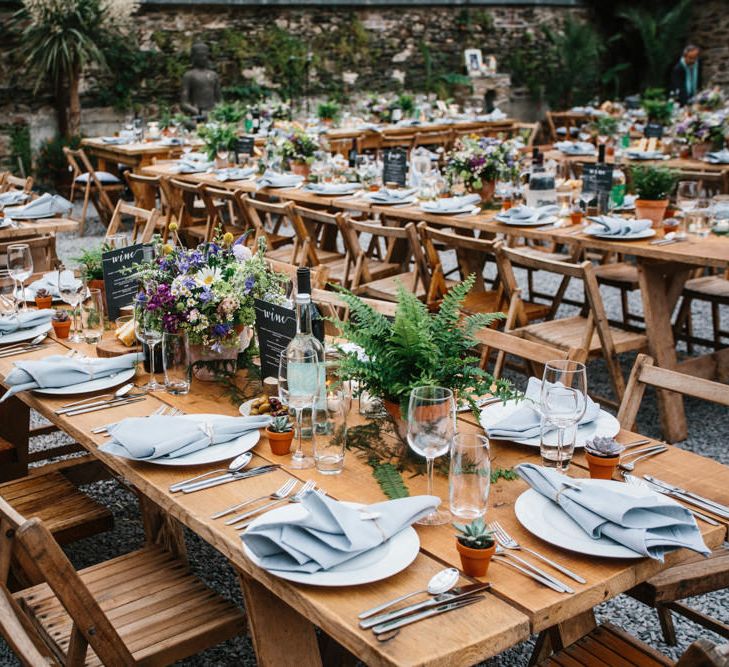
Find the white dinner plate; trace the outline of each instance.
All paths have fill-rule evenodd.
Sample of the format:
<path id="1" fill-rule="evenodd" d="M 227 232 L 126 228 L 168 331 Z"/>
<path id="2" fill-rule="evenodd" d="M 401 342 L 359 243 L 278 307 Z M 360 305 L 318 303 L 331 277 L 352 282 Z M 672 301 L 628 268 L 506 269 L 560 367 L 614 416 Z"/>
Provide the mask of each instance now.
<path id="1" fill-rule="evenodd" d="M 312 573 L 293 572 L 277 570 L 268 570 L 271 574 L 290 581 L 317 586 L 349 586 L 366 584 L 387 578 L 403 570 L 410 565 L 417 556 L 420 544 L 418 536 L 412 526 L 408 526 L 379 546 L 329 570 Z M 289 504 L 268 512 L 255 519 L 250 525 L 249 530 L 255 526 L 276 521 L 291 521 L 300 519 L 306 516 L 307 510 L 300 504 Z M 243 541 L 244 552 L 260 568 L 260 560 Z M 353 507 L 360 507 L 362 504 L 344 503 Z"/>
<path id="2" fill-rule="evenodd" d="M 623 558 L 636 559 L 644 556 L 606 537 L 594 539 L 589 535 L 556 503 L 530 488 L 524 492 L 517 498 L 514 509 L 519 522 L 532 534 L 549 543 L 568 550 L 587 555 L 610 558 Z M 611 480 L 588 480 L 580 480 L 580 483 L 601 486 L 620 484 L 626 494 L 638 497 L 656 494 L 646 487 L 625 485 Z"/>
<path id="3" fill-rule="evenodd" d="M 52 326 L 50 321 L 44 324 L 28 329 L 21 329 L 11 333 L 1 336 L 0 337 L 0 352 L 2 352 L 2 346 L 31 340 L 40 334 L 45 333 L 51 330 Z"/>
<path id="4" fill-rule="evenodd" d="M 207 447 L 182 457 L 163 457 L 142 461 L 147 463 L 165 466 L 198 466 L 230 460 L 254 448 L 260 438 L 260 431 L 256 429 L 245 433 L 236 439 Z M 125 449 L 113 441 L 108 441 L 98 447 L 102 451 L 123 458 L 134 460 Z M 206 419 L 221 416 L 209 414 L 192 414 L 190 415 L 181 415 L 180 418 L 184 418 L 203 423 Z"/>
<path id="5" fill-rule="evenodd" d="M 34 389 L 33 392 L 38 394 L 62 396 L 89 393 L 113 388 L 129 381 L 136 375 L 136 368 L 130 368 L 108 376 L 76 384 L 63 387 L 43 388 Z"/>
<path id="6" fill-rule="evenodd" d="M 627 235 L 619 235 L 600 233 L 600 227 L 592 225 L 585 230 L 585 234 L 592 237 L 608 240 L 623 241 L 643 240 L 655 236 L 657 232 L 653 229 L 645 229 L 638 232 Z"/>
<path id="7" fill-rule="evenodd" d="M 620 425 L 616 418 L 600 408 L 597 419 L 587 424 L 580 426 L 577 430 L 575 447 L 584 447 L 585 443 L 595 437 L 613 437 L 619 433 Z M 493 425 L 507 418 L 519 408 L 519 401 L 511 400 L 505 403 L 499 402 L 486 406 L 481 412 L 479 421 L 485 431 L 487 425 Z M 510 440 L 516 443 L 536 447 L 540 447 L 540 436 L 517 440 L 512 440 L 508 438 L 490 438 L 496 440 Z"/>
<path id="8" fill-rule="evenodd" d="M 470 205 L 451 210 L 445 210 L 433 208 L 429 208 L 421 205 L 420 210 L 427 213 L 437 215 L 453 215 L 473 212 L 475 208 L 479 207 L 475 205 Z"/>
<path id="9" fill-rule="evenodd" d="M 417 197 L 413 196 L 406 197 L 402 199 L 382 200 L 378 200 L 370 198 L 366 196 L 364 198 L 369 202 L 376 205 L 387 206 L 400 205 L 411 204 L 417 202 Z"/>
<path id="10" fill-rule="evenodd" d="M 558 217 L 553 215 L 549 216 L 544 216 L 535 221 L 526 220 L 524 221 L 515 220 L 511 218 L 497 214 L 495 217 L 496 220 L 504 224 L 511 226 L 524 226 L 522 227 L 539 226 L 553 224 L 557 221 Z"/>
<path id="11" fill-rule="evenodd" d="M 315 195 L 335 197 L 344 196 L 350 196 L 362 189 L 358 184 L 353 184 L 351 188 L 342 189 L 338 189 L 335 191 L 328 191 L 325 189 L 318 189 L 305 186 L 304 191 Z"/>

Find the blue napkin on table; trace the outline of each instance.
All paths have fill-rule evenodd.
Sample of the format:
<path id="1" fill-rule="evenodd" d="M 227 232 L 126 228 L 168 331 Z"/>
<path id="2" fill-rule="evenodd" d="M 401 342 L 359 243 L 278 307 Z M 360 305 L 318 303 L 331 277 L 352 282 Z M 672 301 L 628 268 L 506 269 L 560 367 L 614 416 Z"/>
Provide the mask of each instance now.
<path id="1" fill-rule="evenodd" d="M 358 183 L 312 183 L 307 185 L 304 189 L 311 192 L 324 195 L 340 195 L 352 193 L 352 190 L 359 190 L 362 186 Z"/>
<path id="2" fill-rule="evenodd" d="M 534 377 L 530 377 L 524 396 L 523 405 L 507 417 L 494 424 L 483 426 L 490 437 L 501 439 L 526 439 L 540 436 L 541 430 L 541 416 L 538 410 L 540 403 L 542 381 Z M 585 412 L 578 425 L 589 424 L 599 416 L 600 406 L 588 396 Z M 482 413 L 481 423 L 488 414 L 488 407 Z"/>
<path id="3" fill-rule="evenodd" d="M 496 217 L 500 220 L 504 220 L 513 222 L 528 223 L 535 223 L 541 219 L 556 215 L 559 209 L 557 205 L 545 205 L 537 208 L 533 208 L 525 205 L 519 205 L 509 209 L 503 213 L 499 213 Z"/>
<path id="4" fill-rule="evenodd" d="M 18 190 L 12 190 L 4 193 L 0 193 L 0 207 L 17 205 L 22 203 L 27 200 L 30 196 L 28 193 Z"/>
<path id="5" fill-rule="evenodd" d="M 21 311 L 11 317 L 6 317 L 0 318 L 0 343 L 2 343 L 2 337 L 21 329 L 31 329 L 50 322 L 54 312 L 51 308 L 50 309 L 36 310 Z"/>
<path id="6" fill-rule="evenodd" d="M 42 388 L 56 388 L 69 386 L 109 376 L 134 367 L 141 358 L 136 352 L 111 358 L 76 358 L 59 355 L 53 355 L 37 360 L 21 360 L 13 362 L 15 367 L 3 380 L 10 388 L 0 400 L 2 402 L 17 392 Z"/>
<path id="7" fill-rule="evenodd" d="M 597 233 L 602 235 L 625 236 L 636 234 L 650 228 L 652 224 L 650 220 L 646 219 L 628 219 L 604 215 L 600 216 L 589 217 L 589 220 L 597 225 L 587 232 L 590 233 Z"/>
<path id="8" fill-rule="evenodd" d="M 636 160 L 662 160 L 671 158 L 669 156 L 660 151 L 644 151 L 632 149 L 626 151 L 626 154 L 629 159 Z"/>
<path id="9" fill-rule="evenodd" d="M 46 193 L 35 200 L 23 206 L 17 207 L 10 207 L 5 209 L 5 215 L 18 219 L 32 219 L 50 217 L 58 215 L 66 215 L 70 213 L 73 207 L 72 203 L 59 195 L 53 195 Z"/>
<path id="10" fill-rule="evenodd" d="M 122 145 L 127 143 L 127 139 L 123 137 L 105 136 L 101 138 L 102 143 L 110 145 Z"/>
<path id="11" fill-rule="evenodd" d="M 627 485 L 619 482 L 601 483 L 597 480 L 569 478 L 553 469 L 527 463 L 517 465 L 515 470 L 533 489 L 556 503 L 592 538 L 607 537 L 640 554 L 662 561 L 666 553 L 679 548 L 687 548 L 705 555 L 712 553 L 705 544 L 695 520 L 689 510 L 674 501 L 655 493 L 641 497 L 627 494 Z"/>
<path id="12" fill-rule="evenodd" d="M 383 188 L 375 192 L 369 192 L 366 196 L 366 198 L 374 202 L 396 202 L 404 200 L 412 196 L 416 192 L 416 188 L 398 189 Z"/>
<path id="13" fill-rule="evenodd" d="M 440 503 L 440 498 L 424 495 L 398 499 L 374 504 L 360 508 L 355 508 L 312 492 L 303 497 L 302 505 L 307 511 L 306 517 L 293 521 L 273 522 L 252 527 L 242 535 L 242 540 L 261 561 L 260 565 L 265 569 L 311 573 L 330 569 L 378 546 L 400 531 L 434 510 Z"/>
<path id="14" fill-rule="evenodd" d="M 278 173 L 271 171 L 267 171 L 256 181 L 259 188 L 267 187 L 282 188 L 288 188 L 297 186 L 303 182 L 303 177 L 298 175 Z"/>
<path id="15" fill-rule="evenodd" d="M 726 148 L 719 151 L 708 152 L 705 157 L 705 161 L 710 163 L 719 164 L 729 164 L 729 149 Z"/>
<path id="16" fill-rule="evenodd" d="M 133 460 L 150 460 L 162 457 L 171 458 L 181 457 L 212 445 L 220 444 L 237 438 L 247 432 L 268 426 L 272 418 L 266 415 L 243 417 L 216 416 L 208 418 L 203 422 L 181 417 L 155 415 L 157 416 L 127 418 L 108 428 L 112 441 L 124 448 Z"/>
<path id="17" fill-rule="evenodd" d="M 215 177 L 217 180 L 222 182 L 234 180 L 241 180 L 246 179 L 255 174 L 257 170 L 253 167 L 248 167 L 244 168 L 227 168 L 215 170 Z"/>
<path id="18" fill-rule="evenodd" d="M 426 201 L 421 204 L 421 209 L 427 212 L 444 213 L 456 211 L 469 206 L 473 207 L 481 201 L 479 194 L 471 194 L 462 196 L 445 198 L 440 198 L 433 201 Z"/>
<path id="19" fill-rule="evenodd" d="M 172 165 L 169 168 L 172 173 L 183 174 L 188 174 L 204 172 L 211 168 L 214 164 L 211 162 L 192 159 L 188 157 L 186 158 L 182 158 Z"/>
<path id="20" fill-rule="evenodd" d="M 570 155 L 592 155 L 596 153 L 596 149 L 594 145 L 588 142 L 577 141 L 577 142 L 564 141 L 560 142 L 556 142 L 553 146 L 563 153 Z"/>
<path id="21" fill-rule="evenodd" d="M 33 300 L 37 291 L 42 288 L 48 291 L 51 296 L 56 298 L 60 296 L 58 288 L 58 271 L 52 271 L 44 274 L 42 277 L 26 286 L 25 291 L 27 300 Z M 18 288 L 18 295 L 19 297 L 22 291 Z"/>

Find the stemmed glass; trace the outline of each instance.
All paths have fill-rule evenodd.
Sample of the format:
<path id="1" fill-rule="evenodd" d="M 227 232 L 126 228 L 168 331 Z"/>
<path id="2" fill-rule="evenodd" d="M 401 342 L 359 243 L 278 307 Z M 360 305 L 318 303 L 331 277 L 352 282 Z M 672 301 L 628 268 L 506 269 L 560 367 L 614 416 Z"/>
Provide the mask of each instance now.
<path id="1" fill-rule="evenodd" d="M 7 251 L 7 266 L 9 274 L 16 283 L 20 283 L 23 306 L 23 310 L 27 310 L 27 306 L 24 283 L 33 273 L 34 268 L 32 254 L 28 244 L 13 244 L 8 246 Z"/>
<path id="2" fill-rule="evenodd" d="M 86 296 L 86 286 L 83 279 L 81 269 L 68 269 L 60 265 L 58 272 L 58 290 L 60 298 L 72 308 L 73 316 L 73 326 L 74 332 L 70 337 L 68 342 L 79 343 L 85 342 L 78 323 L 78 309 L 81 303 Z"/>
<path id="3" fill-rule="evenodd" d="M 584 211 L 586 215 L 588 208 L 590 202 L 596 197 L 596 192 L 590 190 L 589 188 L 587 189 L 583 186 L 579 196 L 580 201 L 583 205 Z"/>
<path id="4" fill-rule="evenodd" d="M 696 209 L 697 207 L 699 197 L 698 184 L 696 181 L 680 181 L 678 184 L 676 194 L 676 202 L 679 209 L 685 214 L 689 213 Z"/>
<path id="5" fill-rule="evenodd" d="M 279 396 L 281 403 L 294 412 L 295 418 L 297 445 L 290 462 L 290 469 L 305 469 L 314 467 L 314 458 L 303 453 L 302 426 L 303 411 L 308 408 L 313 410 L 314 403 L 320 392 L 320 362 L 315 350 L 287 349 L 282 353 L 279 365 L 278 383 L 279 387 Z"/>
<path id="6" fill-rule="evenodd" d="M 543 375 L 540 399 L 540 410 L 542 421 L 542 434 L 541 453 L 544 465 L 566 470 L 571 460 L 574 449 L 577 425 L 585 413 L 587 402 L 587 385 L 585 365 L 579 362 L 564 360 L 557 360 L 546 363 Z M 544 434 L 553 429 L 557 430 L 557 444 L 547 444 Z M 570 442 L 565 442 L 565 434 L 569 428 L 571 434 Z"/>
<path id="7" fill-rule="evenodd" d="M 413 389 L 409 398 L 407 440 L 413 451 L 426 458 L 427 467 L 428 495 L 433 495 L 433 471 L 434 459 L 448 452 L 455 434 L 455 404 L 453 392 L 449 388 L 424 386 Z M 449 522 L 451 517 L 449 512 L 441 510 L 434 511 L 416 522 L 422 525 L 439 525 Z"/>
<path id="8" fill-rule="evenodd" d="M 157 391 L 165 389 L 165 384 L 157 382 L 155 372 L 155 354 L 156 346 L 162 341 L 163 333 L 160 323 L 156 315 L 149 311 L 139 308 L 135 310 L 135 316 L 134 325 L 136 338 L 142 343 L 146 343 L 149 349 L 149 382 L 142 388 L 148 391 Z"/>

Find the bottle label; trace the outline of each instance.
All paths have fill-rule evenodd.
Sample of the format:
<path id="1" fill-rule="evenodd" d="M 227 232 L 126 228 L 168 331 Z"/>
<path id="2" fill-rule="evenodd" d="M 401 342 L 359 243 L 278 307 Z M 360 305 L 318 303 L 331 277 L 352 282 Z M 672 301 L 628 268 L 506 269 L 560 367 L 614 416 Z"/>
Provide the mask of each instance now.
<path id="1" fill-rule="evenodd" d="M 612 186 L 611 191 L 611 201 L 615 207 L 619 207 L 623 205 L 625 197 L 626 189 L 625 183 Z"/>

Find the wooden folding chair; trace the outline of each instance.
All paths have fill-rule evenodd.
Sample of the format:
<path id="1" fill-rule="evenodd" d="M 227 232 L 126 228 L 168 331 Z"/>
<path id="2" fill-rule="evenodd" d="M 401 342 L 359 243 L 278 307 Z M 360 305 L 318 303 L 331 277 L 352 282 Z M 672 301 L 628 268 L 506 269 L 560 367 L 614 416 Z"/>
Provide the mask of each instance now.
<path id="1" fill-rule="evenodd" d="M 441 148 L 445 151 L 449 150 L 453 143 L 454 137 L 453 130 L 449 128 L 448 130 L 430 131 L 416 132 L 413 141 L 412 147 L 416 148 L 420 146 L 424 146 L 430 148 Z"/>
<path id="2" fill-rule="evenodd" d="M 2 551 L 0 578 L 0 597 L 7 614 L 0 615 L 0 624 L 5 634 L 23 629 L 22 640 L 14 640 L 13 645 L 22 644 L 25 655 L 32 655 L 31 644 L 42 656 L 50 653 L 57 662 L 66 665 L 154 665 L 168 664 L 190 656 L 237 635 L 244 629 L 244 615 L 232 604 L 211 591 L 190 572 L 182 560 L 156 546 L 150 546 L 77 572 L 42 521 L 37 518 L 27 520 L 0 498 L 0 516 Z M 9 557 L 29 563 L 35 570 L 42 583 L 9 595 L 6 585 Z"/>
<path id="3" fill-rule="evenodd" d="M 584 287 L 586 302 L 584 312 L 578 315 L 564 318 L 556 318 L 543 322 L 527 324 L 523 306 L 516 307 L 506 327 L 512 334 L 526 339 L 549 344 L 559 348 L 580 350 L 580 355 L 575 361 L 585 361 L 590 358 L 603 357 L 606 363 L 617 401 L 602 398 L 606 403 L 617 404 L 622 400 L 625 390 L 625 383 L 617 355 L 630 351 L 639 351 L 647 346 L 647 338 L 645 334 L 615 328 L 609 325 L 592 264 L 588 261 L 576 264 L 539 258 L 537 254 L 531 254 L 501 245 L 496 251 L 500 266 L 504 288 L 510 300 L 514 299 L 521 302 L 513 269 L 514 262 L 535 270 L 542 270 L 563 276 L 561 288 L 567 289 L 564 278 L 580 280 Z M 562 296 L 558 294 L 553 305 L 559 306 Z M 511 329 L 514 323 L 521 324 L 517 329 Z"/>
<path id="4" fill-rule="evenodd" d="M 7 250 L 8 246 L 16 244 L 27 244 L 30 248 L 31 254 L 33 261 L 34 272 L 38 273 L 48 271 L 55 269 L 58 258 L 56 251 L 56 239 L 54 235 L 50 234 L 43 234 L 43 235 L 27 237 L 18 237 L 8 241 L 4 241 L 0 242 L 0 266 L 7 266 Z"/>
<path id="5" fill-rule="evenodd" d="M 207 211 L 209 221 L 207 241 L 211 241 L 217 229 L 224 233 L 229 232 L 238 237 L 250 228 L 247 216 L 242 208 L 240 199 L 233 190 L 217 187 L 207 184 L 202 184 L 200 192 Z"/>
<path id="6" fill-rule="evenodd" d="M 350 308 L 339 293 L 332 291 L 328 291 L 312 288 L 312 300 L 317 306 L 324 317 L 334 319 L 340 322 L 345 322 L 349 320 L 350 314 Z M 359 297 L 363 302 L 372 308 L 377 312 L 388 317 L 394 317 L 398 305 L 393 302 Z M 327 319 L 325 326 L 327 327 L 326 331 L 328 335 L 337 336 L 341 336 L 341 330 L 336 324 Z"/>
<path id="7" fill-rule="evenodd" d="M 76 187 L 83 188 L 83 204 L 80 222 L 79 234 L 83 237 L 89 202 L 92 202 L 103 224 L 108 225 L 114 210 L 114 205 L 108 193 L 120 194 L 124 187 L 120 179 L 108 172 L 95 170 L 83 149 L 72 150 L 68 147 L 62 147 L 72 172 L 72 184 L 69 199 L 75 202 Z"/>
<path id="8" fill-rule="evenodd" d="M 674 326 L 674 334 L 676 338 L 681 337 L 687 341 L 688 352 L 692 351 L 693 343 L 713 345 L 716 351 L 725 345 L 721 338 L 729 338 L 729 331 L 721 329 L 721 307 L 729 307 L 729 270 L 725 270 L 720 274 L 694 277 L 686 281 L 682 294 L 682 300 Z M 694 336 L 691 307 L 694 301 L 704 301 L 710 304 L 711 310 L 713 341 L 708 341 Z"/>
<path id="9" fill-rule="evenodd" d="M 729 169 L 724 169 L 720 171 L 713 171 L 697 169 L 679 169 L 676 174 L 678 180 L 695 181 L 699 191 L 704 191 L 706 196 L 709 197 L 720 194 L 729 194 Z"/>
<path id="10" fill-rule="evenodd" d="M 157 230 L 158 224 L 158 220 L 160 215 L 158 209 L 146 210 L 126 203 L 120 200 L 117 204 L 112 215 L 105 237 L 107 239 L 120 232 L 123 216 L 131 216 L 133 221 L 131 237 L 132 243 L 149 243 Z"/>
<path id="11" fill-rule="evenodd" d="M 9 172 L 0 173 L 0 193 L 15 190 L 21 190 L 26 193 L 31 193 L 34 182 L 33 177 L 17 177 Z"/>
<path id="12" fill-rule="evenodd" d="M 203 185 L 170 178 L 170 186 L 178 192 L 174 198 L 179 207 L 175 215 L 179 227 L 178 234 L 185 243 L 191 247 L 196 246 L 208 239 L 212 229 L 212 222 L 202 197 Z"/>
<path id="13" fill-rule="evenodd" d="M 297 281 L 297 274 L 298 266 L 279 261 L 266 258 L 266 262 L 270 270 L 287 276 L 290 282 L 295 286 Z M 311 268 L 310 277 L 312 289 L 324 290 L 326 286 L 328 278 L 328 265 L 321 265 L 317 267 Z"/>
<path id="14" fill-rule="evenodd" d="M 123 173 L 125 179 L 134 199 L 134 205 L 139 208 L 151 210 L 153 208 L 158 208 L 164 215 L 164 197 L 161 191 L 160 186 L 162 180 L 160 176 L 149 176 L 135 173 L 131 171 L 127 171 Z"/>
<path id="15" fill-rule="evenodd" d="M 513 133 L 514 137 L 520 137 L 524 143 L 526 148 L 531 149 L 535 144 L 540 128 L 540 122 L 527 123 L 518 122 L 514 124 Z"/>
<path id="16" fill-rule="evenodd" d="M 592 120 L 589 116 L 568 111 L 559 112 L 551 111 L 547 111 L 546 116 L 547 124 L 550 134 L 550 141 L 553 143 L 561 138 L 568 139 L 577 135 L 580 127 Z"/>

